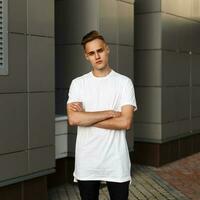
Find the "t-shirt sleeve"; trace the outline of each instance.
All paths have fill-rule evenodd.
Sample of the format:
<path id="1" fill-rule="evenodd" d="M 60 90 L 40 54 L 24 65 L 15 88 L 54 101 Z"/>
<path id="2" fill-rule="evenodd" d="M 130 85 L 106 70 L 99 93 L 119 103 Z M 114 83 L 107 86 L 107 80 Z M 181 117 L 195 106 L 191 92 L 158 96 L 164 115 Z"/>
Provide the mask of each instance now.
<path id="1" fill-rule="evenodd" d="M 135 92 L 134 87 L 132 82 L 131 79 L 128 79 L 128 80 L 125 85 L 122 91 L 122 93 L 120 105 L 121 107 L 125 105 L 132 105 L 134 108 L 135 106 L 134 111 L 138 110 L 137 109 L 137 105 L 136 103 Z"/>
<path id="2" fill-rule="evenodd" d="M 80 85 L 77 80 L 73 80 L 70 86 L 69 90 L 67 103 L 77 102 L 81 102 L 81 96 L 80 91 L 81 93 Z"/>

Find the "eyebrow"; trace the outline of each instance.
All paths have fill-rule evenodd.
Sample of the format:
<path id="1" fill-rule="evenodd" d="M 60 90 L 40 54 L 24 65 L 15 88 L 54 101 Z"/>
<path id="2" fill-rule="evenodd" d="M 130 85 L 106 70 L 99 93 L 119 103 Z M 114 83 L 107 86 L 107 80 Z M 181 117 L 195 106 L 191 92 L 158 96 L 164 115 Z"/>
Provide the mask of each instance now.
<path id="1" fill-rule="evenodd" d="M 104 51 L 104 48 L 102 47 L 98 49 L 97 48 L 96 52 L 100 53 Z M 90 55 L 93 55 L 95 52 L 96 51 L 91 51 L 86 54 Z"/>

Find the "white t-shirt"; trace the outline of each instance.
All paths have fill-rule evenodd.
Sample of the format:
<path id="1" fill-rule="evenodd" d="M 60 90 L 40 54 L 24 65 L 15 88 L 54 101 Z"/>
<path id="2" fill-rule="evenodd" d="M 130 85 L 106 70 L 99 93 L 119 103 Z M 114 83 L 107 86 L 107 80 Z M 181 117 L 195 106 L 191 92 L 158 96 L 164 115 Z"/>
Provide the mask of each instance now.
<path id="1" fill-rule="evenodd" d="M 130 162 L 129 153 L 125 136 L 126 132 L 125 130 L 112 130 L 94 127 L 83 127 L 79 126 L 77 135 L 75 156 L 75 160 L 74 181 L 81 180 L 94 180 L 118 182 L 123 182 L 131 180 L 130 171 Z M 82 102 L 85 111 L 97 111 L 110 110 L 121 111 L 122 106 L 127 105 L 133 105 L 137 110 L 134 88 L 131 79 L 112 70 L 106 77 L 95 77 L 92 72 L 86 74 L 73 80 L 70 87 L 69 94 L 68 103 L 75 102 Z"/>

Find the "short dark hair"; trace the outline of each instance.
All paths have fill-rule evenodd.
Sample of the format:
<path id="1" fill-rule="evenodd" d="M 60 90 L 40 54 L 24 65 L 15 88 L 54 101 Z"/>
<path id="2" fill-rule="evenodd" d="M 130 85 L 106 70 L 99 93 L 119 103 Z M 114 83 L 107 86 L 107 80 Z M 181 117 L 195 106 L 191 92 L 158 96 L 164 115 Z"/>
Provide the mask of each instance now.
<path id="1" fill-rule="evenodd" d="M 98 31 L 94 30 L 91 31 L 85 35 L 82 39 L 81 44 L 85 50 L 85 45 L 89 42 L 95 39 L 99 39 L 105 42 L 106 44 L 104 37 L 101 35 L 100 35 Z"/>

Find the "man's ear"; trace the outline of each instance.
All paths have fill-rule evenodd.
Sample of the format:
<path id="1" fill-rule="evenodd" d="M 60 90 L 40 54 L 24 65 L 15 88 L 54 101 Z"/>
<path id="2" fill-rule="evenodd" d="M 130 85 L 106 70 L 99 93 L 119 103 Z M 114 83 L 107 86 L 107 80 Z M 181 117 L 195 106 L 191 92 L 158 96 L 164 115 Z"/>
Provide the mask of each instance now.
<path id="1" fill-rule="evenodd" d="M 106 48 L 108 55 L 110 53 L 110 49 L 108 45 L 107 44 Z"/>
<path id="2" fill-rule="evenodd" d="M 89 58 L 87 54 L 85 52 L 84 56 L 85 55 L 86 60 L 89 60 Z"/>

